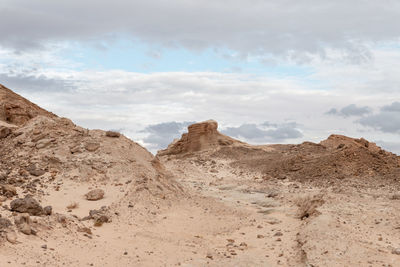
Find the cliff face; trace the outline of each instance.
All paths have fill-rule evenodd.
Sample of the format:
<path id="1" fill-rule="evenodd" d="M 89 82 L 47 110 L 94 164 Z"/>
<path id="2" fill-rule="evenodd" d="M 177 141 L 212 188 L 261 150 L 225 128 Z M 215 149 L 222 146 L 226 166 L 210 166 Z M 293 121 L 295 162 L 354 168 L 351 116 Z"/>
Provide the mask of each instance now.
<path id="1" fill-rule="evenodd" d="M 41 108 L 35 104 L 15 93 L 9 89 L 0 84 L 0 121 L 2 121 L 11 124 L 20 125 L 24 124 L 31 119 L 39 115 L 50 117 L 54 118 L 56 115 Z"/>
<path id="2" fill-rule="evenodd" d="M 158 154 L 159 156 L 168 155 L 180 154 L 193 152 L 210 149 L 217 148 L 221 146 L 226 146 L 231 145 L 235 143 L 241 143 L 234 139 L 224 135 L 218 132 L 218 123 L 213 120 L 209 120 L 202 122 L 193 124 L 188 127 L 188 132 L 182 135 L 181 139 L 175 141 L 169 145 L 167 149 L 159 151 Z"/>

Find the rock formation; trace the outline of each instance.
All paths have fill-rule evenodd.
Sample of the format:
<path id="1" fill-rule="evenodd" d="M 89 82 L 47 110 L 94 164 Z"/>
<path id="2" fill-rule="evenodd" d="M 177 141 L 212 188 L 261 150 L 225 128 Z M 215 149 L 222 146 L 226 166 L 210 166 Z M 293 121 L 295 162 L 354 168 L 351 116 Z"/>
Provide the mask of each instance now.
<path id="1" fill-rule="evenodd" d="M 213 120 L 209 120 L 202 122 L 193 124 L 188 127 L 188 133 L 184 133 L 180 139 L 175 141 L 169 145 L 167 149 L 159 151 L 158 156 L 169 155 L 187 153 L 210 149 L 216 148 L 222 146 L 226 146 L 241 142 L 229 137 L 222 134 L 217 130 L 218 126 L 217 122 Z"/>

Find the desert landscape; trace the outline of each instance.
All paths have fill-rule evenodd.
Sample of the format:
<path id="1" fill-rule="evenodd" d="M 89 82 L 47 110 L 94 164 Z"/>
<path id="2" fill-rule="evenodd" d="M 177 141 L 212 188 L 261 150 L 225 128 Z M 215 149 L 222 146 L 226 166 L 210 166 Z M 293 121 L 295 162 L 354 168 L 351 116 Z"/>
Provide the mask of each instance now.
<path id="1" fill-rule="evenodd" d="M 86 129 L 39 107 L 4 86 L 0 86 L 0 266 L 337 266 L 400 266 L 400 157 L 364 139 L 356 139 L 334 134 L 319 143 L 306 142 L 293 145 L 250 145 L 220 133 L 216 121 L 210 120 L 189 125 L 188 131 L 154 156 L 143 147 L 118 132 Z"/>

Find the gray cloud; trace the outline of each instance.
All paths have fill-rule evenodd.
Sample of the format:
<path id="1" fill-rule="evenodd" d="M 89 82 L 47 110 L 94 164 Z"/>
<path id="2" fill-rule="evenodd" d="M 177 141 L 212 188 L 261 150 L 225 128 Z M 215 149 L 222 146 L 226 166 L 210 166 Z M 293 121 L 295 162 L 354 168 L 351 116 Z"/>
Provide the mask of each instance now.
<path id="1" fill-rule="evenodd" d="M 382 107 L 381 110 L 383 112 L 400 112 L 400 102 L 393 102 L 391 105 L 387 105 Z"/>
<path id="2" fill-rule="evenodd" d="M 299 1 L 279 0 L 266 1 L 256 0 L 245 1 L 237 0 L 207 0 L 199 1 L 161 0 L 133 1 L 117 0 L 113 1 L 99 0 L 38 1 L 24 0 L 3 0 L 0 6 L 0 17 L 5 23 L 0 23 L 0 45 L 18 49 L 39 48 L 45 43 L 69 40 L 77 40 L 91 42 L 99 47 L 108 42 L 113 42 L 117 36 L 126 36 L 130 38 L 171 47 L 183 46 L 192 49 L 203 49 L 209 47 L 239 51 L 242 57 L 250 54 L 265 55 L 285 55 L 300 60 L 306 59 L 309 53 L 327 57 L 326 48 L 342 49 L 344 54 L 357 60 L 370 57 L 367 44 L 383 41 L 395 41 L 400 35 L 400 4 L 397 0 L 384 2 L 356 0 L 350 2 L 345 0 L 327 1 L 303 0 Z"/>
<path id="3" fill-rule="evenodd" d="M 400 102 L 394 102 L 390 105 L 382 106 L 379 113 L 370 115 L 371 116 L 364 117 L 358 120 L 357 122 L 365 126 L 370 127 L 383 132 L 388 133 L 400 133 Z"/>
<path id="4" fill-rule="evenodd" d="M 358 106 L 354 104 L 351 104 L 339 110 L 335 108 L 330 109 L 329 111 L 324 114 L 331 115 L 336 115 L 345 117 L 356 116 L 363 116 L 372 112 L 372 110 L 370 107 L 366 106 L 358 107 Z"/>
<path id="5" fill-rule="evenodd" d="M 39 92 L 47 91 L 60 92 L 65 92 L 70 91 L 76 88 L 74 81 L 70 81 L 61 79 L 56 79 L 47 77 L 44 75 L 38 75 L 38 76 L 26 74 L 20 74 L 0 73 L 0 83 L 9 88 L 11 88 L 14 90 L 32 91 Z"/>
<path id="6" fill-rule="evenodd" d="M 288 139 L 292 139 L 299 138 L 303 136 L 302 132 L 298 128 L 298 124 L 294 122 L 277 124 L 266 122 L 260 125 L 254 124 L 243 124 L 238 127 L 229 127 L 223 130 L 222 129 L 222 133 L 234 137 L 239 138 L 243 138 L 251 142 L 280 142 L 284 141 Z"/>
<path id="7" fill-rule="evenodd" d="M 178 122 L 172 121 L 174 122 L 167 122 L 156 124 L 150 125 L 140 132 L 148 134 L 143 140 L 148 145 L 151 150 L 166 148 L 173 140 L 179 137 L 182 133 L 186 131 L 187 126 L 195 122 Z"/>

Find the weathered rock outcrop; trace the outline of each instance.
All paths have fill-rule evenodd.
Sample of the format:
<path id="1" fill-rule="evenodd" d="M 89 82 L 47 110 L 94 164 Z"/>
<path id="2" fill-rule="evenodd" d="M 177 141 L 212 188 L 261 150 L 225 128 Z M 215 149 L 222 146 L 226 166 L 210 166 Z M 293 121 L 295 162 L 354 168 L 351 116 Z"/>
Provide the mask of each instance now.
<path id="1" fill-rule="evenodd" d="M 221 146 L 225 146 L 241 142 L 234 139 L 224 135 L 218 132 L 218 123 L 213 120 L 209 120 L 202 122 L 193 124 L 188 127 L 188 133 L 184 133 L 180 139 L 175 141 L 169 145 L 167 149 L 159 151 L 158 154 L 159 156 L 176 154 L 180 154 L 190 152 L 194 152 L 214 148 Z"/>

